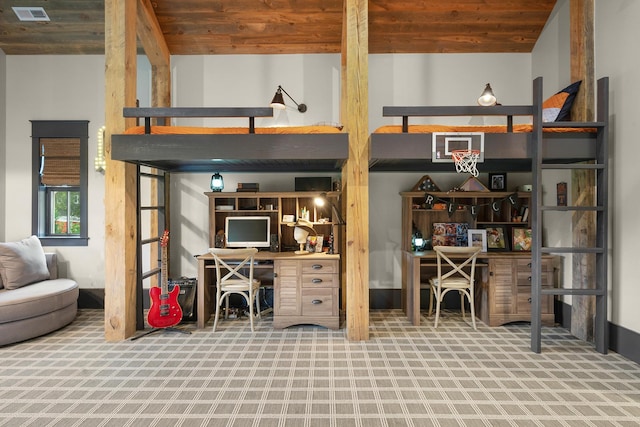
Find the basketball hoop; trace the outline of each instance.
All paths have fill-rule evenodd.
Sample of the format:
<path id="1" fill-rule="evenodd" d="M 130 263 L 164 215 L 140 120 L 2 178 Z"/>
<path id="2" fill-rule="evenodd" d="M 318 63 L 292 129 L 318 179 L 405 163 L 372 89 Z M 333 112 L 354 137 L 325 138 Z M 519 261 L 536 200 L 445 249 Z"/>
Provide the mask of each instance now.
<path id="1" fill-rule="evenodd" d="M 476 167 L 480 154 L 480 150 L 475 150 L 464 149 L 460 150 L 452 150 L 452 157 L 455 163 L 457 173 L 461 173 L 464 172 L 469 173 L 476 177 L 480 174 Z"/>

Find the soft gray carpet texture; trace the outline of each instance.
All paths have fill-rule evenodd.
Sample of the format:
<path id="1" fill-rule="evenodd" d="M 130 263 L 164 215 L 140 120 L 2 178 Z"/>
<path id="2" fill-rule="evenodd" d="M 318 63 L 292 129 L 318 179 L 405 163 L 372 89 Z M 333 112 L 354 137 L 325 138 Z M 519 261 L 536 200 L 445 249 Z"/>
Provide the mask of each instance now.
<path id="1" fill-rule="evenodd" d="M 383 426 L 640 426 L 640 366 L 614 353 L 602 355 L 561 328 L 543 328 L 542 354 L 531 353 L 528 323 L 491 328 L 479 321 L 477 332 L 455 312 L 445 312 L 436 331 L 431 318 L 423 317 L 421 327 L 411 326 L 401 311 L 371 311 L 369 342 L 348 342 L 344 330 L 333 331 L 314 326 L 299 326 L 275 331 L 268 316 L 257 322 L 256 333 L 250 333 L 248 319 L 222 320 L 216 333 L 211 332 L 212 320 L 205 330 L 196 330 L 191 322 L 179 326 L 194 333 L 190 335 L 162 331 L 134 341 L 107 343 L 104 339 L 104 313 L 99 310 L 80 310 L 77 319 L 69 326 L 50 335 L 0 349 L 0 426 Z"/>

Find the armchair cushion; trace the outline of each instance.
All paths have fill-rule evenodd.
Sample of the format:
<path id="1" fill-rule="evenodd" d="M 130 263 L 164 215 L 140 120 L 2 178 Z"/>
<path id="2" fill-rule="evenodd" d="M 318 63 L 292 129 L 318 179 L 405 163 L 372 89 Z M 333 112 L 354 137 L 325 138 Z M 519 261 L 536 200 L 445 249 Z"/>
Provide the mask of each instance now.
<path id="1" fill-rule="evenodd" d="M 10 289 L 16 289 L 29 284 L 49 279 L 50 275 L 45 255 L 39 239 L 35 236 L 32 236 L 19 242 L 0 243 L 0 277 L 5 288 Z"/>

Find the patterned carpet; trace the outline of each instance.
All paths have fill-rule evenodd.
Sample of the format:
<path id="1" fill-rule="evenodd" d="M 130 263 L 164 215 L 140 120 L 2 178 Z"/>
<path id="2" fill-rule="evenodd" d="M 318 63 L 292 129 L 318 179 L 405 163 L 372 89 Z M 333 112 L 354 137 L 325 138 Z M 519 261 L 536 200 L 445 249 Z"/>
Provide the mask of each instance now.
<path id="1" fill-rule="evenodd" d="M 103 311 L 82 309 L 73 324 L 54 334 L 0 349 L 0 426 L 308 426 L 640 426 L 640 366 L 616 354 L 600 355 L 588 344 L 572 338 L 563 328 L 543 328 L 543 354 L 532 353 L 529 348 L 529 326 L 521 324 L 490 328 L 479 322 L 476 332 L 454 312 L 446 312 L 437 331 L 429 318 L 419 327 L 411 327 L 400 311 L 375 311 L 371 313 L 371 339 L 366 342 L 348 342 L 344 332 L 309 326 L 294 327 L 280 331 L 273 330 L 268 317 L 259 322 L 255 334 L 250 332 L 247 319 L 221 321 L 215 335 L 210 328 L 195 331 L 193 323 L 181 326 L 195 332 L 190 335 L 166 332 L 152 334 L 135 341 L 105 343 L 103 333 Z"/>

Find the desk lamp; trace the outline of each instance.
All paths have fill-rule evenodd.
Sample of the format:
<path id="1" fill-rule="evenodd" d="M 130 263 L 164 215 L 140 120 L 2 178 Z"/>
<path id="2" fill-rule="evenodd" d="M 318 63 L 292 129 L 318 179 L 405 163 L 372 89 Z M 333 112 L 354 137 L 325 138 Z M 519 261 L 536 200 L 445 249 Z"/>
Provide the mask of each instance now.
<path id="1" fill-rule="evenodd" d="M 321 207 L 328 203 L 330 204 L 332 215 L 332 221 L 337 225 L 346 225 L 346 222 L 333 202 L 328 198 L 326 193 L 322 193 L 314 199 L 314 202 L 317 206 Z M 334 243 L 333 226 L 329 242 L 329 254 L 334 254 Z"/>
<path id="2" fill-rule="evenodd" d="M 321 207 L 325 206 L 328 202 L 330 206 L 332 214 L 332 222 L 338 225 L 345 225 L 346 223 L 342 216 L 334 203 L 328 198 L 326 193 L 322 193 L 314 199 L 315 206 Z"/>

